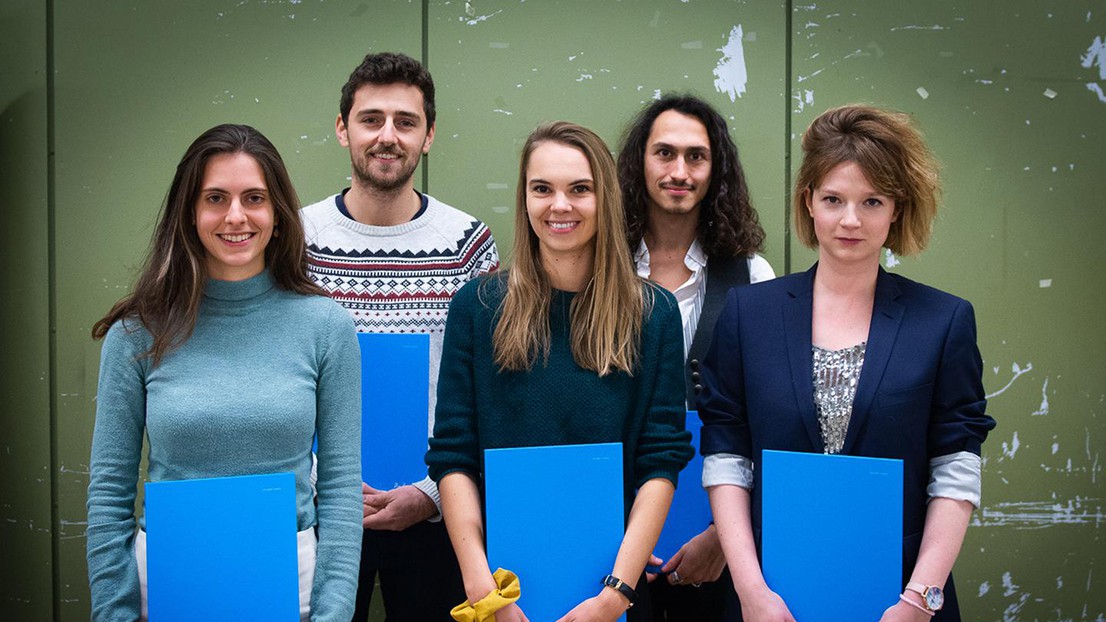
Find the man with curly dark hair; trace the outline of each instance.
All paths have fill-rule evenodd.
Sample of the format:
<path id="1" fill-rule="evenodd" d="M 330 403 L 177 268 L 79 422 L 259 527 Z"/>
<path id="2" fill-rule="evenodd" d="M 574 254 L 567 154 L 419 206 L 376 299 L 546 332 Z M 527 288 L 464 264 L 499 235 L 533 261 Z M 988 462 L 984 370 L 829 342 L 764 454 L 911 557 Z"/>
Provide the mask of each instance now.
<path id="1" fill-rule="evenodd" d="M 700 389 L 698 367 L 708 348 L 715 323 L 729 288 L 774 278 L 772 267 L 757 252 L 763 250 L 765 235 L 750 200 L 737 149 L 724 118 L 706 102 L 694 96 L 668 94 L 643 109 L 626 130 L 618 159 L 618 172 L 627 218 L 627 233 L 639 275 L 655 281 L 676 294 L 683 322 L 687 403 L 693 404 Z M 650 583 L 655 620 L 710 622 L 739 619 L 740 611 L 715 529 L 712 525 L 686 543 L 669 560 L 652 560 L 661 567 L 661 574 Z M 698 486 L 697 480 L 682 484 Z"/>

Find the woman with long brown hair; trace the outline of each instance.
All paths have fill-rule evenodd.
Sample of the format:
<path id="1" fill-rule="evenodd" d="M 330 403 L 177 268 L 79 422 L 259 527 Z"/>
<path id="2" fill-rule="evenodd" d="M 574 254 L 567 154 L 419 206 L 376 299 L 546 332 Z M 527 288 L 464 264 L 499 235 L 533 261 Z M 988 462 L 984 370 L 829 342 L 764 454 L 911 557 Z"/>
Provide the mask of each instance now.
<path id="1" fill-rule="evenodd" d="M 485 556 L 480 482 L 485 448 L 613 442 L 622 442 L 628 484 L 623 494 L 630 509 L 626 530 L 606 588 L 596 576 L 597 594 L 565 614 L 564 620 L 615 620 L 634 603 L 635 591 L 670 504 L 677 475 L 691 457 L 688 433 L 684 429 L 681 326 L 676 302 L 668 292 L 637 277 L 630 258 L 614 162 L 604 142 L 590 130 L 571 123 L 557 122 L 537 127 L 523 147 L 517 195 L 513 264 L 509 270 L 469 283 L 454 297 L 445 336 L 435 429 L 427 457 L 431 476 L 440 482 L 444 518 L 461 566 L 468 601 L 476 603 L 497 588 Z M 510 622 L 528 619 L 513 603 L 495 613 L 496 620 Z M 648 619 L 648 606 L 630 608 L 631 619 Z"/>
<path id="2" fill-rule="evenodd" d="M 132 293 L 121 299 L 93 328 L 93 337 L 103 339 L 88 493 L 88 561 L 94 621 L 145 619 L 145 534 L 133 511 L 144 437 L 149 441 L 149 479 L 153 481 L 292 472 L 296 480 L 301 618 L 347 622 L 352 614 L 360 547 L 360 380 L 358 347 L 350 316 L 317 289 L 306 274 L 303 231 L 297 212 L 298 200 L 278 152 L 259 131 L 244 125 L 219 125 L 198 136 L 181 159 L 163 207 L 148 256 Z M 312 441 L 318 436 L 317 504 L 311 495 Z M 213 526 L 220 521 L 219 507 L 208 508 Z"/>

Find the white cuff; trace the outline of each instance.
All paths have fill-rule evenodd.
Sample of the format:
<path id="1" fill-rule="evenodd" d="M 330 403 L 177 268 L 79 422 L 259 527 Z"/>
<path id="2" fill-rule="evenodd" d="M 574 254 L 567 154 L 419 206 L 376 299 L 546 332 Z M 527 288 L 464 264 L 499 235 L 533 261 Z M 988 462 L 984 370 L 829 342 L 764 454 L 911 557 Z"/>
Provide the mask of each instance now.
<path id="1" fill-rule="evenodd" d="M 719 485 L 735 485 L 750 491 L 754 488 L 753 462 L 749 458 L 735 454 L 720 453 L 709 455 L 704 458 L 703 467 L 702 484 L 704 488 Z"/>
<path id="2" fill-rule="evenodd" d="M 412 485 L 427 495 L 434 503 L 438 511 L 436 515 L 428 519 L 429 522 L 438 522 L 442 520 L 441 509 L 441 500 L 439 491 L 436 483 L 429 476 Z"/>
<path id="3" fill-rule="evenodd" d="M 967 501 L 978 509 L 981 501 L 981 457 L 971 452 L 964 451 L 933 458 L 929 461 L 930 477 L 927 492 L 929 499 L 939 497 Z"/>

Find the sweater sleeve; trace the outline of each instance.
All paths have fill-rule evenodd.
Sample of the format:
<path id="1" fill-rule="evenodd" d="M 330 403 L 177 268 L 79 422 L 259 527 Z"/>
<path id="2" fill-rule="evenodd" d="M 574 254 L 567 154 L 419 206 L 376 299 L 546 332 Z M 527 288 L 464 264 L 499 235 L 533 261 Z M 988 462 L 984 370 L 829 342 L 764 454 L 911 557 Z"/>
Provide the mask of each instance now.
<path id="1" fill-rule="evenodd" d="M 326 332 L 321 338 L 316 400 L 316 431 L 318 438 L 318 454 L 317 511 L 318 545 L 311 604 L 311 619 L 315 621 L 347 622 L 353 614 L 359 567 L 361 539 L 360 462 L 361 420 L 360 361 L 359 348 L 351 316 L 334 303 L 328 311 Z"/>
<path id="2" fill-rule="evenodd" d="M 653 335 L 643 335 L 643 343 L 656 340 L 655 345 L 647 350 L 656 358 L 650 360 L 644 348 L 640 373 L 653 375 L 651 395 L 647 396 L 647 413 L 635 456 L 636 487 L 651 479 L 662 477 L 676 484 L 678 474 L 686 465 L 694 454 L 690 444 L 691 434 L 685 430 L 686 411 L 683 363 L 684 359 L 682 325 L 677 303 L 670 293 L 658 287 L 652 286 L 654 298 L 652 313 L 645 326 Z"/>
<path id="3" fill-rule="evenodd" d="M 136 529 L 135 507 L 136 491 L 145 427 L 146 403 L 145 379 L 147 359 L 140 357 L 148 347 L 149 335 L 129 321 L 130 333 L 120 321 L 111 327 L 102 345 L 96 405 L 96 416 L 91 453 L 88 495 L 87 559 L 91 594 L 91 619 L 95 622 L 123 621 L 132 622 L 140 617 L 141 600 L 134 544 Z"/>
<path id="4" fill-rule="evenodd" d="M 434 430 L 426 457 L 430 475 L 436 482 L 452 471 L 462 471 L 479 476 L 476 393 L 474 369 L 474 339 L 488 332 L 486 327 L 475 326 L 479 306 L 478 291 L 485 279 L 476 279 L 465 285 L 452 299 L 445 332 L 439 377 Z"/>

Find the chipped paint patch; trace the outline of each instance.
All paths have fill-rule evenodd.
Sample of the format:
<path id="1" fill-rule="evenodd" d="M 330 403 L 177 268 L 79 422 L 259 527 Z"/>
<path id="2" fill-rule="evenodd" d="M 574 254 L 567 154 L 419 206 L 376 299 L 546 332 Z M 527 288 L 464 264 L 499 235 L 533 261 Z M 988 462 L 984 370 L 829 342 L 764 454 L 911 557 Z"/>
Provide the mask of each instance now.
<path id="1" fill-rule="evenodd" d="M 1050 88 L 1047 88 L 1043 93 L 1044 96 L 1050 99 L 1054 99 L 1057 97 L 1058 93 Z"/>
<path id="2" fill-rule="evenodd" d="M 747 76 L 743 47 L 743 26 L 739 24 L 731 29 L 726 45 L 718 49 L 723 54 L 713 72 L 715 76 L 714 85 L 718 92 L 729 95 L 731 103 L 746 92 Z"/>
<path id="3" fill-rule="evenodd" d="M 987 399 L 991 399 L 1003 393 L 1021 376 L 1033 370 L 1032 362 L 1027 362 L 1024 368 L 1020 367 L 1018 363 L 1014 362 L 1012 366 L 1013 377 L 999 390 L 985 396 Z M 995 373 L 998 374 L 998 368 L 995 368 Z"/>
<path id="4" fill-rule="evenodd" d="M 904 26 L 894 27 L 890 29 L 893 33 L 895 31 L 918 30 L 939 31 L 948 30 L 946 26 L 936 25 L 923 26 L 921 25 L 908 25 Z"/>
<path id="5" fill-rule="evenodd" d="M 1001 445 L 1001 452 L 1003 457 L 1000 460 L 1008 458 L 1012 460 L 1014 459 L 1017 452 L 1020 447 L 1020 442 L 1017 431 L 1015 431 L 1010 442 L 1003 441 Z"/>
<path id="6" fill-rule="evenodd" d="M 916 90 L 917 94 L 924 100 L 929 98 L 929 94 L 928 90 L 923 87 L 919 86 Z"/>
<path id="7" fill-rule="evenodd" d="M 796 101 L 797 105 L 794 111 L 796 113 L 801 113 L 805 108 L 807 106 L 813 105 L 814 101 L 814 91 L 807 89 L 800 93 L 796 92 L 792 97 Z"/>
<path id="8" fill-rule="evenodd" d="M 1100 102 L 1106 103 L 1106 93 L 1104 93 L 1102 88 L 1099 84 L 1091 82 L 1086 84 L 1086 88 L 1096 94 Z"/>
<path id="9" fill-rule="evenodd" d="M 1106 80 L 1106 42 L 1103 41 L 1102 37 L 1096 36 L 1094 40 L 1087 50 L 1086 54 L 1081 57 L 1081 66 L 1089 69 L 1096 65 L 1098 66 L 1100 80 Z"/>
<path id="10" fill-rule="evenodd" d="M 901 264 L 901 263 L 894 254 L 889 248 L 885 248 L 885 268 L 892 268 L 897 266 Z"/>
<path id="11" fill-rule="evenodd" d="M 1042 288 L 1047 288 L 1051 287 L 1052 283 L 1052 279 L 1040 279 L 1039 282 L 1039 287 Z"/>
<path id="12" fill-rule="evenodd" d="M 1001 503 L 981 508 L 973 519 L 973 524 L 982 527 L 1009 527 L 1021 530 L 1035 530 L 1061 525 L 1091 525 L 1100 526 L 1106 518 L 1099 500 L 1078 496 L 1063 503 L 1056 501 L 1030 501 Z"/>
<path id="13" fill-rule="evenodd" d="M 978 597 L 982 597 L 987 594 L 990 590 L 990 584 L 988 581 L 984 581 L 979 588 Z"/>
<path id="14" fill-rule="evenodd" d="M 1041 393 L 1042 395 L 1042 400 L 1038 409 L 1031 414 L 1035 416 L 1049 415 L 1049 403 L 1047 391 L 1050 378 L 1046 377 L 1043 384 Z"/>

